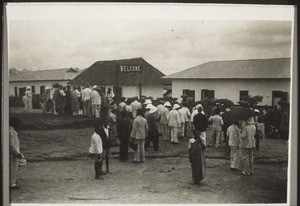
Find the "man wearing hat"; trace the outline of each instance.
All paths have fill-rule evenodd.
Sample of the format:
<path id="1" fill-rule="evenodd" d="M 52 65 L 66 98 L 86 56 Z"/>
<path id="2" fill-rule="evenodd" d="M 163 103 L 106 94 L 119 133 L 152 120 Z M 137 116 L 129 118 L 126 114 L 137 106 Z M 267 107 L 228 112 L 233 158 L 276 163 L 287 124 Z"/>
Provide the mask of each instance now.
<path id="1" fill-rule="evenodd" d="M 172 106 L 171 106 L 170 102 L 165 102 L 164 106 L 161 110 L 160 119 L 160 123 L 162 124 L 162 128 L 163 140 L 166 141 L 170 141 L 170 129 L 168 124 L 169 122 L 169 112 Z"/>
<path id="2" fill-rule="evenodd" d="M 178 144 L 178 133 L 179 129 L 181 126 L 181 122 L 180 115 L 178 111 L 178 110 L 180 107 L 180 105 L 178 104 L 174 104 L 172 109 L 169 113 L 169 124 L 168 124 L 170 128 L 171 138 L 171 143 L 174 144 Z"/>
<path id="3" fill-rule="evenodd" d="M 180 114 L 181 122 L 181 126 L 179 136 L 182 137 L 186 137 L 186 133 L 187 125 L 190 120 L 190 116 L 191 116 L 190 110 L 186 107 L 186 103 L 182 103 L 182 107 L 178 110 Z"/>
<path id="4" fill-rule="evenodd" d="M 31 87 L 29 86 L 26 87 L 25 95 L 23 96 L 24 110 L 27 113 L 31 113 L 32 111 L 32 96 Z"/>
<path id="5" fill-rule="evenodd" d="M 144 116 L 147 120 L 147 118 L 149 114 L 150 109 L 154 106 L 152 105 L 154 104 L 150 103 L 146 105 L 145 110 Z"/>
<path id="6" fill-rule="evenodd" d="M 97 90 L 97 85 L 94 85 L 93 88 L 91 95 L 91 100 L 92 112 L 92 116 L 96 117 L 97 118 L 101 117 L 100 116 L 101 100 L 101 98 Z"/>
<path id="7" fill-rule="evenodd" d="M 148 137 L 146 138 L 145 149 L 145 151 L 152 141 L 154 151 L 158 151 L 159 137 L 158 129 L 157 126 L 156 121 L 157 123 L 157 107 L 156 107 L 152 105 L 152 106 L 149 111 L 149 115 L 148 113 L 146 120 L 147 118 L 148 128 Z"/>

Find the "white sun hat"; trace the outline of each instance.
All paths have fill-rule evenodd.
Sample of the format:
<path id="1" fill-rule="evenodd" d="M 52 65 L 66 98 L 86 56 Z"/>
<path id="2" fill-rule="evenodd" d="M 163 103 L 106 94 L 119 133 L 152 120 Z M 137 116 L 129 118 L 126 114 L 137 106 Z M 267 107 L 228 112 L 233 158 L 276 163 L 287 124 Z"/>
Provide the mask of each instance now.
<path id="1" fill-rule="evenodd" d="M 178 104 L 174 104 L 173 106 L 173 110 L 180 108 L 180 105 Z"/>
<path id="2" fill-rule="evenodd" d="M 31 88 L 30 86 L 26 86 L 27 91 L 28 89 L 32 89 Z"/>
<path id="3" fill-rule="evenodd" d="M 97 85 L 94 85 L 93 87 L 94 89 L 97 88 Z"/>
<path id="4" fill-rule="evenodd" d="M 148 104 L 146 105 L 151 104 L 152 104 L 152 103 L 151 99 L 146 99 L 144 103 L 145 105 Z"/>
<path id="5" fill-rule="evenodd" d="M 157 107 L 153 106 L 152 106 L 149 112 L 149 113 L 153 113 L 157 111 Z"/>
<path id="6" fill-rule="evenodd" d="M 146 105 L 148 106 L 145 107 L 145 109 L 152 109 L 150 108 L 155 107 L 150 103 Z"/>
<path id="7" fill-rule="evenodd" d="M 196 109 L 201 108 L 203 109 L 203 106 L 201 104 L 197 104 L 196 107 Z"/>
<path id="8" fill-rule="evenodd" d="M 167 107 L 171 107 L 173 106 L 169 103 L 171 102 L 165 102 L 164 106 Z"/>

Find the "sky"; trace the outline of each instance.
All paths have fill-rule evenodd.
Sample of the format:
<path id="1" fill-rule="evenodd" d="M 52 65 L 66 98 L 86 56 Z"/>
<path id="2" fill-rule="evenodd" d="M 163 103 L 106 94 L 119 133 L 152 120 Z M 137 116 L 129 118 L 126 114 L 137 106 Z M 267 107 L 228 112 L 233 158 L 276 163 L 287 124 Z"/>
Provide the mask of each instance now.
<path id="1" fill-rule="evenodd" d="M 218 5 L 162 4 L 55 4 L 8 4 L 7 10 L 9 61 L 9 68 L 36 70 L 53 69 L 73 67 L 82 69 L 87 68 L 98 61 L 124 59 L 142 57 L 149 63 L 167 75 L 211 61 L 291 57 L 292 53 L 293 6 Z"/>

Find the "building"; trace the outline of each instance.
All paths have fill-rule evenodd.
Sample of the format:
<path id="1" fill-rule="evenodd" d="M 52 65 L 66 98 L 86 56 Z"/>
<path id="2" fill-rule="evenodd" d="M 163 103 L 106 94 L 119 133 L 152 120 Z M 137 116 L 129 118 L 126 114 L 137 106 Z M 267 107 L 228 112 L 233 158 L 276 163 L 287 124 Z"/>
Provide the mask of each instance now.
<path id="1" fill-rule="evenodd" d="M 164 88 L 171 85 L 171 81 L 168 79 L 162 79 L 161 77 L 165 76 L 162 72 L 157 69 L 147 62 L 142 58 L 134 58 L 130 59 L 126 59 L 106 61 L 100 61 L 96 62 L 84 71 L 69 83 L 73 85 L 83 86 L 87 85 L 87 84 L 91 86 L 96 85 L 106 91 L 108 87 L 113 89 L 114 93 L 116 93 L 116 84 L 118 84 L 119 97 L 123 96 L 125 97 L 144 96 L 156 98 L 163 97 Z"/>
<path id="2" fill-rule="evenodd" d="M 45 89 L 45 87 L 49 86 L 49 87 L 54 83 L 58 83 L 64 86 L 71 80 L 75 77 L 80 73 L 77 69 L 71 68 L 66 68 L 62 69 L 41 70 L 33 71 L 26 71 L 12 72 L 9 77 L 10 96 L 22 96 L 25 94 L 25 90 L 26 86 L 31 86 L 31 89 L 34 94 L 38 94 L 42 93 Z"/>
<path id="3" fill-rule="evenodd" d="M 263 100 L 257 105 L 279 106 L 278 102 L 283 101 L 289 102 L 290 88 L 291 58 L 277 58 L 275 59 L 255 59 L 245 60 L 223 61 L 214 61 L 206 63 L 163 77 L 163 78 L 172 80 L 172 96 L 181 100 L 181 95 L 186 95 L 192 97 L 196 100 L 202 100 L 204 97 L 222 99 L 223 98 L 232 100 L 236 104 L 246 96 L 250 95 L 252 96 L 259 95 L 263 96 Z"/>

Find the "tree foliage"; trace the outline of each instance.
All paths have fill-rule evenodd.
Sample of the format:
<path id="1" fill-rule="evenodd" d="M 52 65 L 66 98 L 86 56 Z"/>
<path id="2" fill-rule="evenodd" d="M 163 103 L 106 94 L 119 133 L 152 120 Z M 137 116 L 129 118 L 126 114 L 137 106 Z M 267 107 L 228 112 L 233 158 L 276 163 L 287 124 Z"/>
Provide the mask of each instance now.
<path id="1" fill-rule="evenodd" d="M 256 105 L 260 102 L 262 102 L 263 98 L 263 96 L 257 95 L 252 97 L 250 94 L 248 97 L 244 97 L 242 101 L 238 102 L 240 105 L 252 108 L 256 107 Z"/>

